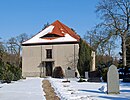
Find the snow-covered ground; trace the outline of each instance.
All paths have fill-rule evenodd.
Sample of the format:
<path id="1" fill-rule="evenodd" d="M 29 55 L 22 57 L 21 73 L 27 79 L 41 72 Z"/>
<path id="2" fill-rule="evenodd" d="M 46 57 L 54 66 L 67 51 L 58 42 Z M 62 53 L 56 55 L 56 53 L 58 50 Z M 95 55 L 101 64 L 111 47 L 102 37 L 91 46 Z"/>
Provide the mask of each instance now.
<path id="1" fill-rule="evenodd" d="M 130 100 L 130 83 L 120 83 L 120 94 L 115 94 L 111 95 L 106 93 L 106 88 L 107 84 L 105 83 L 86 82 L 80 82 L 82 83 L 77 82 L 77 79 L 69 79 L 70 81 L 70 83 L 65 83 L 61 81 L 65 81 L 67 79 L 60 79 L 48 78 L 50 81 L 56 92 L 61 99 L 62 100 Z M 43 78 L 28 78 L 25 80 L 21 80 L 14 82 L 13 82 L 9 84 L 0 84 L 0 100 L 45 100 L 45 96 L 44 98 L 45 93 L 43 92 L 42 83 Z"/>
<path id="2" fill-rule="evenodd" d="M 77 82 L 77 79 L 69 79 L 70 81 L 70 83 L 63 83 L 62 81 L 67 79 L 59 79 L 49 78 L 50 81 L 55 90 L 59 96 L 60 96 L 61 100 L 130 100 L 130 83 L 120 83 L 120 94 L 115 94 L 111 95 L 106 93 L 107 89 L 107 85 L 106 83 L 102 83 L 88 82 Z"/>
<path id="3" fill-rule="evenodd" d="M 13 82 L 9 84 L 0 84 L 0 100 L 45 100 L 44 94 L 42 86 L 42 80 L 44 79 L 38 78 L 28 78 L 24 80 L 18 80 L 20 81 Z"/>

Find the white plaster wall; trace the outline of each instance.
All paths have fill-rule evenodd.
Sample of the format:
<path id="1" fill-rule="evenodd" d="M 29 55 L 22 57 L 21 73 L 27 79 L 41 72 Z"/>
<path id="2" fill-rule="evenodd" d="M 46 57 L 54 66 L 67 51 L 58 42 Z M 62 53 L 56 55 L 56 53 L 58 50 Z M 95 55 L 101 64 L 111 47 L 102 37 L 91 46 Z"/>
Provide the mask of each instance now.
<path id="1" fill-rule="evenodd" d="M 41 62 L 41 47 L 39 46 L 23 46 L 22 55 L 22 75 L 25 76 L 35 76 L 33 75 L 38 76 L 40 75 L 40 67 L 39 66 Z"/>
<path id="2" fill-rule="evenodd" d="M 22 57 L 23 57 L 22 60 L 22 74 L 24 77 L 29 76 L 40 76 L 40 73 L 42 69 L 40 70 L 39 64 L 40 66 L 41 61 L 54 61 L 54 64 L 53 69 L 57 66 L 61 66 L 64 72 L 65 72 L 65 69 L 69 68 L 67 67 L 71 67 L 71 68 L 76 70 L 77 72 L 77 63 L 78 57 L 79 45 L 77 44 L 60 44 L 56 45 L 47 45 L 31 46 L 23 46 Z M 46 59 L 46 49 L 52 49 L 52 59 Z M 74 60 L 74 53 L 75 55 L 75 61 Z M 74 65 L 74 61 L 75 63 Z M 74 67 L 75 66 L 75 69 Z"/>

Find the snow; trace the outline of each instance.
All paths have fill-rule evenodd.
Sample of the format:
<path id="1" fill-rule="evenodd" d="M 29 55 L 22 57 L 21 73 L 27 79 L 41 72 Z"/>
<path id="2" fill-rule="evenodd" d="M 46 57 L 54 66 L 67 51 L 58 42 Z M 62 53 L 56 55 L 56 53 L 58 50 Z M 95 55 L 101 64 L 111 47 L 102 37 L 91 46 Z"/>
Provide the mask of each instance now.
<path id="1" fill-rule="evenodd" d="M 42 84 L 42 80 L 44 79 L 40 78 L 27 78 L 26 80 L 22 79 L 24 80 L 18 80 L 20 81 L 13 82 L 9 84 L 0 84 L 0 100 L 45 100 L 44 94 L 45 94 L 43 91 Z"/>
<path id="2" fill-rule="evenodd" d="M 120 94 L 108 94 L 106 93 L 107 89 L 107 83 L 99 82 L 101 83 L 89 82 L 77 82 L 77 79 L 69 79 L 70 81 L 70 83 L 65 83 L 61 82 L 64 80 L 64 81 L 67 79 L 59 79 L 49 78 L 50 81 L 56 92 L 61 99 L 62 100 L 130 100 L 130 83 L 122 83 L 121 81 L 120 86 Z"/>
<path id="3" fill-rule="evenodd" d="M 66 82 L 68 83 L 63 82 L 65 83 L 61 82 L 66 80 L 68 79 L 62 79 L 48 78 L 48 79 L 51 83 L 55 90 L 55 91 L 57 94 L 61 99 L 62 100 L 130 100 L 130 83 L 126 83 L 120 82 L 120 94 L 108 94 L 106 93 L 107 89 L 107 84 L 103 82 L 98 83 L 92 82 L 77 82 L 78 79 L 74 78 L 68 80 L 70 80 L 70 83 Z M 28 78 L 26 79 L 24 81 L 24 79 L 14 82 L 13 82 L 9 84 L 0 84 L 0 100 L 45 100 L 45 96 L 44 98 L 45 93 L 43 92 L 42 83 L 43 78 Z"/>
<path id="4" fill-rule="evenodd" d="M 35 43 L 39 43 L 43 42 L 43 39 L 39 38 L 45 35 L 50 32 L 52 32 L 52 31 L 54 27 L 55 26 L 51 25 L 50 26 L 40 32 L 30 39 L 22 43 L 22 44 Z"/>
<path id="5" fill-rule="evenodd" d="M 52 31 L 55 26 L 51 25 L 44 30 L 39 33 L 30 39 L 22 43 L 22 44 L 26 44 L 37 43 L 47 43 L 60 42 L 74 42 L 78 41 L 67 33 L 63 33 L 66 35 L 64 37 L 60 37 L 55 39 L 49 40 L 41 38 L 43 36 L 49 33 L 49 32 L 53 32 Z"/>

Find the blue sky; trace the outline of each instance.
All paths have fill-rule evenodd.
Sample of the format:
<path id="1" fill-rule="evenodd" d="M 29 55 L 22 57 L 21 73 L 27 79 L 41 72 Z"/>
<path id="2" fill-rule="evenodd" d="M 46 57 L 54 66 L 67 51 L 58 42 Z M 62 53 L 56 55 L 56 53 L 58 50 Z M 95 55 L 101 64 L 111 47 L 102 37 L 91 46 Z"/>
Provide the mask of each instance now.
<path id="1" fill-rule="evenodd" d="M 3 40 L 7 40 L 8 38 L 17 36 L 22 33 L 26 33 L 29 35 L 33 35 L 39 32 L 47 22 L 51 23 L 55 21 L 55 20 L 59 20 L 71 28 L 75 29 L 77 33 L 83 37 L 87 30 L 90 30 L 95 24 L 99 22 L 99 18 L 97 16 L 95 12 L 96 8 L 95 8 L 99 0 L 0 0 L 0 36 L 2 39 Z"/>

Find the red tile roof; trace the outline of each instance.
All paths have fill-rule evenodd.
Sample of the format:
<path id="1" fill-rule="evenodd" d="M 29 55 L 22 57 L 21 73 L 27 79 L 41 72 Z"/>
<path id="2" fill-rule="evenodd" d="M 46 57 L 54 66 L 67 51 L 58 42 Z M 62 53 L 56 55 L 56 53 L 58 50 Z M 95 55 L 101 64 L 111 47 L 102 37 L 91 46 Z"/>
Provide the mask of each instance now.
<path id="1" fill-rule="evenodd" d="M 68 34 L 74 38 L 78 40 L 76 41 L 79 41 L 80 37 L 73 31 L 67 26 L 60 22 L 60 21 L 57 20 L 51 24 L 52 26 L 53 24 L 54 28 L 51 33 L 47 33 L 50 34 L 54 34 L 58 35 L 62 37 L 66 34 Z"/>
<path id="2" fill-rule="evenodd" d="M 73 42 L 78 43 L 80 40 L 80 36 L 78 35 L 67 26 L 61 23 L 61 22 L 57 20 L 43 30 L 39 32 L 39 33 L 35 35 L 31 38 L 28 40 L 22 43 L 23 45 L 30 44 L 36 44 L 43 43 L 41 44 L 46 43 L 65 43 L 69 42 L 67 43 L 71 42 L 71 43 Z"/>

